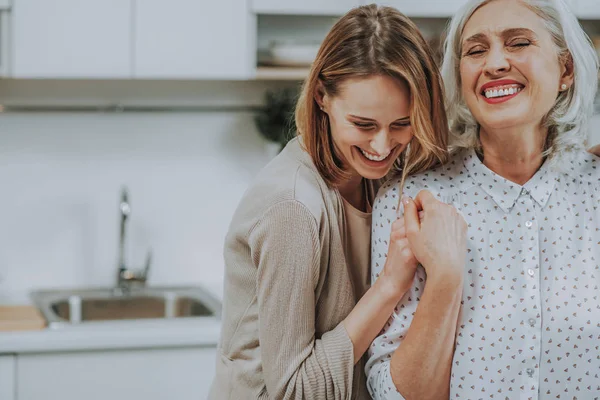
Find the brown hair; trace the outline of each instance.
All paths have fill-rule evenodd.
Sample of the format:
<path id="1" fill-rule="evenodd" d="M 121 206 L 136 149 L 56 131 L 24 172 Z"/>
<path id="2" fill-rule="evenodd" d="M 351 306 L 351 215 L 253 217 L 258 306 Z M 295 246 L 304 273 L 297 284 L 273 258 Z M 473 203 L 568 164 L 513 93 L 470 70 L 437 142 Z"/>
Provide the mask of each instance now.
<path id="1" fill-rule="evenodd" d="M 339 94 L 340 86 L 346 79 L 379 75 L 387 75 L 406 82 L 411 94 L 410 117 L 414 138 L 395 164 L 394 173 L 402 172 L 403 179 L 408 175 L 424 171 L 448 159 L 447 143 L 448 137 L 448 126 L 444 106 L 440 74 L 431 50 L 414 23 L 395 8 L 368 5 L 354 8 L 337 21 L 322 43 L 302 90 L 296 106 L 295 117 L 298 135 L 302 136 L 305 148 L 312 158 L 318 170 L 327 183 L 332 186 L 349 178 L 342 159 L 335 153 L 327 114 L 320 110 L 314 96 L 321 86 L 327 95 L 334 97 Z"/>

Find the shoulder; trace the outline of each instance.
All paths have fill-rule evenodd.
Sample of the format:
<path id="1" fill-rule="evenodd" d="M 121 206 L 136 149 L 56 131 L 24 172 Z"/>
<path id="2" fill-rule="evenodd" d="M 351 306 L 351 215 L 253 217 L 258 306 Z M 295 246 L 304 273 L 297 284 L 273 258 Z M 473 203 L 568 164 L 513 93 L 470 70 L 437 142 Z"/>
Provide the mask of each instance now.
<path id="1" fill-rule="evenodd" d="M 450 198 L 458 192 L 473 184 L 471 180 L 467 175 L 464 160 L 467 155 L 467 151 L 462 150 L 453 153 L 449 161 L 430 170 L 407 177 L 401 195 L 406 195 L 414 198 L 421 190 L 427 190 L 443 201 Z M 377 196 L 377 200 L 387 201 L 386 199 L 392 198 L 400 192 L 401 177 L 395 177 L 384 184 L 379 191 Z"/>
<path id="2" fill-rule="evenodd" d="M 251 183 L 240 201 L 232 223 L 239 223 L 250 220 L 256 223 L 269 214 L 279 216 L 283 218 L 295 218 L 295 213 L 305 210 L 311 215 L 316 222 L 320 223 L 325 212 L 325 197 L 333 195 L 333 191 L 329 189 L 317 170 L 299 157 L 297 153 L 298 149 L 291 149 L 286 148 L 267 165 L 263 168 Z M 284 211 L 288 209 L 289 215 Z M 275 208 L 280 212 L 274 212 Z"/>
<path id="3" fill-rule="evenodd" d="M 593 187 L 597 190 L 600 190 L 600 157 L 583 150 L 575 154 L 567 164 L 562 168 L 563 174 L 566 177 L 568 181 L 577 182 L 584 185 L 589 185 Z"/>

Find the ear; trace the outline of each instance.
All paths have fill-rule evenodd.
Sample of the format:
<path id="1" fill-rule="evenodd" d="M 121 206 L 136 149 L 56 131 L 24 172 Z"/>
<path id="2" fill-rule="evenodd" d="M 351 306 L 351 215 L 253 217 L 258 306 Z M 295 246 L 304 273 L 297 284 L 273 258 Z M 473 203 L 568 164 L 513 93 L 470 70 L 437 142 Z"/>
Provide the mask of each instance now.
<path id="1" fill-rule="evenodd" d="M 574 79 L 574 64 L 572 56 L 569 51 L 564 57 L 561 57 L 561 73 L 562 73 L 559 87 L 565 84 L 569 89 L 573 85 Z"/>
<path id="2" fill-rule="evenodd" d="M 329 96 L 326 94 L 324 86 L 321 80 L 319 80 L 316 86 L 315 94 L 314 95 L 314 99 L 315 101 L 321 109 L 322 110 L 326 112 L 327 107 L 329 99 Z"/>

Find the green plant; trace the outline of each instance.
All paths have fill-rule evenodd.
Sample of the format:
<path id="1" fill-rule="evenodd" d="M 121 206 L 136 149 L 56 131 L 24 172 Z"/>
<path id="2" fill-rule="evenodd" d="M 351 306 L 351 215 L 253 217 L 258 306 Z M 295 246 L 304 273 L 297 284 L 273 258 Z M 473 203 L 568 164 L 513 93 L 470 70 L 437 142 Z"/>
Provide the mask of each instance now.
<path id="1" fill-rule="evenodd" d="M 265 97 L 265 105 L 255 117 L 255 123 L 257 128 L 263 137 L 272 142 L 278 143 L 283 147 L 294 135 L 296 128 L 294 118 L 294 113 L 298 92 L 296 89 L 288 88 L 275 90 L 267 90 Z"/>

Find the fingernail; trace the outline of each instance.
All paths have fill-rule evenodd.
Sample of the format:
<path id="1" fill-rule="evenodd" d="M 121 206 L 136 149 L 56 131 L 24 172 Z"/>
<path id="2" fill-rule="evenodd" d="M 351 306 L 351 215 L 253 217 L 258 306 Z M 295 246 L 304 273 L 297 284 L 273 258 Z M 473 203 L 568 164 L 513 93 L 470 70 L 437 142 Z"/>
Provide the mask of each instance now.
<path id="1" fill-rule="evenodd" d="M 410 202 L 411 198 L 409 196 L 403 195 L 402 200 L 402 202 L 404 205 L 408 205 Z"/>

